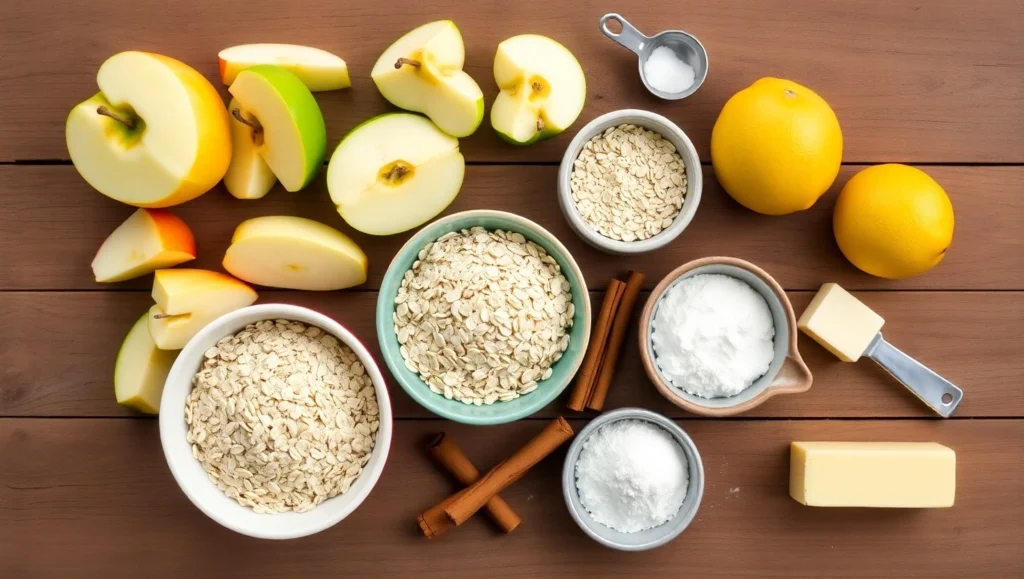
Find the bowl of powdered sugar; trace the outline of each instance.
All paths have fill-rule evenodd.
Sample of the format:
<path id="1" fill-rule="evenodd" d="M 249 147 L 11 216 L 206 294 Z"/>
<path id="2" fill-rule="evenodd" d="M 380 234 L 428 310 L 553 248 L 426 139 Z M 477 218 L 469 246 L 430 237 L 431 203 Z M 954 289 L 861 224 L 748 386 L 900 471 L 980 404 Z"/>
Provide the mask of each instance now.
<path id="1" fill-rule="evenodd" d="M 604 414 L 592 421 L 576 438 L 568 452 L 563 471 L 563 493 L 571 515 L 584 532 L 603 545 L 620 550 L 637 551 L 658 547 L 678 536 L 694 519 L 703 494 L 704 474 L 699 452 L 690 438 L 677 424 L 662 415 L 636 408 L 624 408 Z"/>
<path id="2" fill-rule="evenodd" d="M 805 392 L 811 385 L 812 378 L 797 349 L 796 318 L 786 294 L 774 279 L 761 269 L 746 261 L 724 257 L 710 257 L 687 263 L 666 276 L 651 294 L 641 318 L 640 349 L 647 374 L 662 394 L 678 406 L 695 413 L 710 416 L 734 415 L 755 407 L 776 394 Z"/>

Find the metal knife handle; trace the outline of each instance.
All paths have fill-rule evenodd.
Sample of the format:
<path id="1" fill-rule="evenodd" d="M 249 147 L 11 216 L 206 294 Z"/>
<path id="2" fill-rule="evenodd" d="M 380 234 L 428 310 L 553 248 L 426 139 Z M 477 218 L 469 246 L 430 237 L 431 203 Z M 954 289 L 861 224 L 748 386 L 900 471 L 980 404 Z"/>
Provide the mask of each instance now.
<path id="1" fill-rule="evenodd" d="M 936 412 L 946 418 L 952 415 L 962 400 L 963 394 L 961 389 L 889 343 L 879 333 L 870 344 L 865 354 L 876 362 Z"/>

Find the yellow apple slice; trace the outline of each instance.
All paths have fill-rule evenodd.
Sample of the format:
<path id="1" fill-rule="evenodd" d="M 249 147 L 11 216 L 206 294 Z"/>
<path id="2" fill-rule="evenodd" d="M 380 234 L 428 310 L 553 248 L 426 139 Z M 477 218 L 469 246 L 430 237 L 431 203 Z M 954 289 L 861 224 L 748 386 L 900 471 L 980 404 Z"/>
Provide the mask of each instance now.
<path id="1" fill-rule="evenodd" d="M 225 175 L 231 155 L 231 147 L 227 112 L 218 92 L 202 75 L 187 65 L 168 57 L 149 53 L 130 51 L 113 55 L 98 69 L 97 82 L 101 92 L 72 109 L 66 123 L 66 140 L 71 159 L 79 173 L 93 188 L 120 202 L 141 207 L 169 207 L 195 198 L 212 188 Z"/>
<path id="2" fill-rule="evenodd" d="M 118 403 L 145 413 L 158 414 L 164 383 L 178 352 L 158 349 L 150 334 L 148 326 L 148 314 L 144 314 L 133 326 L 123 342 L 116 359 L 114 374 L 114 384 L 115 396 Z"/>
<path id="3" fill-rule="evenodd" d="M 473 133 L 479 126 L 483 118 L 484 106 L 483 94 L 477 83 L 463 70 L 465 55 L 464 42 L 458 29 L 451 20 L 441 20 L 422 25 L 397 40 L 380 56 L 371 73 L 372 78 L 383 96 L 397 107 L 425 114 L 442 130 L 455 137 L 464 137 Z"/>
<path id="4" fill-rule="evenodd" d="M 239 105 L 236 100 L 232 99 L 227 110 L 231 111 L 232 157 L 228 170 L 224 177 L 224 184 L 230 194 L 239 199 L 258 199 L 264 197 L 273 187 L 277 180 L 273 172 L 259 153 L 259 149 L 262 145 L 263 135 L 261 131 L 254 131 L 252 125 L 257 122 L 256 118 Z"/>
<path id="5" fill-rule="evenodd" d="M 111 233 L 100 247 L 92 263 L 92 269 L 97 282 L 105 283 L 123 281 L 144 275 L 159 269 L 167 268 L 195 259 L 196 252 L 193 234 L 185 222 L 168 211 L 156 209 L 139 209 Z"/>
<path id="6" fill-rule="evenodd" d="M 559 134 L 575 122 L 583 108 L 586 95 L 586 82 L 582 68 L 571 52 L 558 42 L 540 35 L 526 34 L 510 38 L 499 44 L 494 63 L 494 77 L 500 91 L 491 108 L 491 125 L 502 138 L 515 144 L 526 145 Z"/>
<path id="7" fill-rule="evenodd" d="M 392 113 L 376 117 L 358 126 L 343 139 L 331 157 L 327 175 L 328 190 L 341 216 L 355 229 L 373 235 L 390 235 L 411 229 L 428 221 L 445 209 L 456 197 L 463 182 L 465 163 L 457 139 L 445 133 L 423 116 L 406 113 Z"/>
<path id="8" fill-rule="evenodd" d="M 223 314 L 251 305 L 257 298 L 257 293 L 244 283 L 228 275 L 212 271 L 196 269 L 164 269 L 155 271 L 152 296 L 156 304 L 151 308 L 148 316 L 149 330 L 157 347 L 172 350 L 180 349 L 205 326 Z"/>
<path id="9" fill-rule="evenodd" d="M 270 64 L 281 67 L 295 75 L 312 91 L 327 91 L 345 88 L 351 85 L 348 69 L 345 61 L 332 53 L 316 48 L 300 45 L 263 43 L 233 46 L 220 51 L 219 55 L 219 66 L 222 82 L 229 87 L 233 83 L 238 73 L 255 65 Z"/>
<path id="10" fill-rule="evenodd" d="M 338 290 L 365 283 L 367 274 L 367 259 L 365 254 L 348 236 L 333 228 L 313 220 L 290 216 L 266 216 L 247 220 L 237 227 L 223 261 L 224 268 L 235 277 L 254 284 L 281 288 L 316 291 Z"/>
<path id="11" fill-rule="evenodd" d="M 240 72 L 229 90 L 239 105 L 256 120 L 249 120 L 239 109 L 232 109 L 231 115 L 240 122 L 249 124 L 257 141 L 262 140 L 257 151 L 288 192 L 298 191 L 310 183 L 322 165 L 326 150 L 326 130 L 323 116 L 315 99 L 309 90 L 295 75 L 279 67 L 271 65 L 257 65 Z"/>

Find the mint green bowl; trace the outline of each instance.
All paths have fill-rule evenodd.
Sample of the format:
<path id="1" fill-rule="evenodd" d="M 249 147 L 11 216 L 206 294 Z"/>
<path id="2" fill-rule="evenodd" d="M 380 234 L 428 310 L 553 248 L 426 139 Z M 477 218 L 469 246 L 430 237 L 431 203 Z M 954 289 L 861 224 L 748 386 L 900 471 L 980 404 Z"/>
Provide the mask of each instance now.
<path id="1" fill-rule="evenodd" d="M 591 305 L 584 278 L 577 264 L 562 244 L 551 233 L 529 220 L 511 213 L 489 210 L 471 210 L 450 215 L 426 225 L 401 248 L 387 270 L 379 294 L 376 313 L 376 329 L 384 361 L 399 384 L 416 402 L 437 415 L 458 422 L 476 425 L 493 425 L 511 422 L 533 414 L 553 401 L 568 385 L 580 367 L 589 339 L 591 327 Z M 416 260 L 421 249 L 446 233 L 471 228 L 476 226 L 519 233 L 540 246 L 555 259 L 571 287 L 571 295 L 575 310 L 568 349 L 552 367 L 553 375 L 546 380 L 539 382 L 536 390 L 511 401 L 478 406 L 447 399 L 442 395 L 434 393 L 420 377 L 405 366 L 393 324 L 394 302 L 404 276 Z"/>

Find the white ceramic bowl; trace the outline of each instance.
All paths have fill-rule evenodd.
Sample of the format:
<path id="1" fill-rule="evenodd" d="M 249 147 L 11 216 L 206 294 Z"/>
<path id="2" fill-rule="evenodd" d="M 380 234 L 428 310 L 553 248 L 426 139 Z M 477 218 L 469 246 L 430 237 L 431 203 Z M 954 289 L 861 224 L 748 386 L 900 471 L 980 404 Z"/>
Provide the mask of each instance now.
<path id="1" fill-rule="evenodd" d="M 358 507 L 368 495 L 380 476 L 387 458 L 392 436 L 392 416 L 389 398 L 382 374 L 366 347 L 342 325 L 327 316 L 303 307 L 283 304 L 265 304 L 240 309 L 222 316 L 201 330 L 184 348 L 171 368 L 162 395 L 159 419 L 161 444 L 171 473 L 187 497 L 203 512 L 218 523 L 241 534 L 264 539 L 290 539 L 317 533 L 341 521 Z M 306 513 L 259 514 L 229 498 L 210 481 L 199 462 L 193 458 L 190 444 L 186 441 L 185 400 L 192 387 L 192 379 L 198 370 L 205 352 L 223 337 L 236 333 L 251 323 L 269 319 L 288 319 L 316 326 L 336 337 L 358 356 L 374 385 L 379 409 L 379 427 L 371 457 L 358 478 L 346 493 L 327 500 Z"/>
<path id="2" fill-rule="evenodd" d="M 558 174 L 558 196 L 561 209 L 571 228 L 585 241 L 592 246 L 607 253 L 623 255 L 645 253 L 663 247 L 679 236 L 692 220 L 699 206 L 702 191 L 703 175 L 699 157 L 691 141 L 677 125 L 661 115 L 637 109 L 625 109 L 607 113 L 594 119 L 580 130 L 571 142 L 563 155 Z M 572 197 L 570 184 L 573 165 L 585 144 L 592 138 L 605 130 L 623 124 L 637 125 L 658 133 L 673 144 L 683 160 L 686 172 L 687 185 L 682 208 L 671 224 L 655 236 L 643 240 L 627 242 L 617 240 L 604 236 L 582 218 Z"/>

